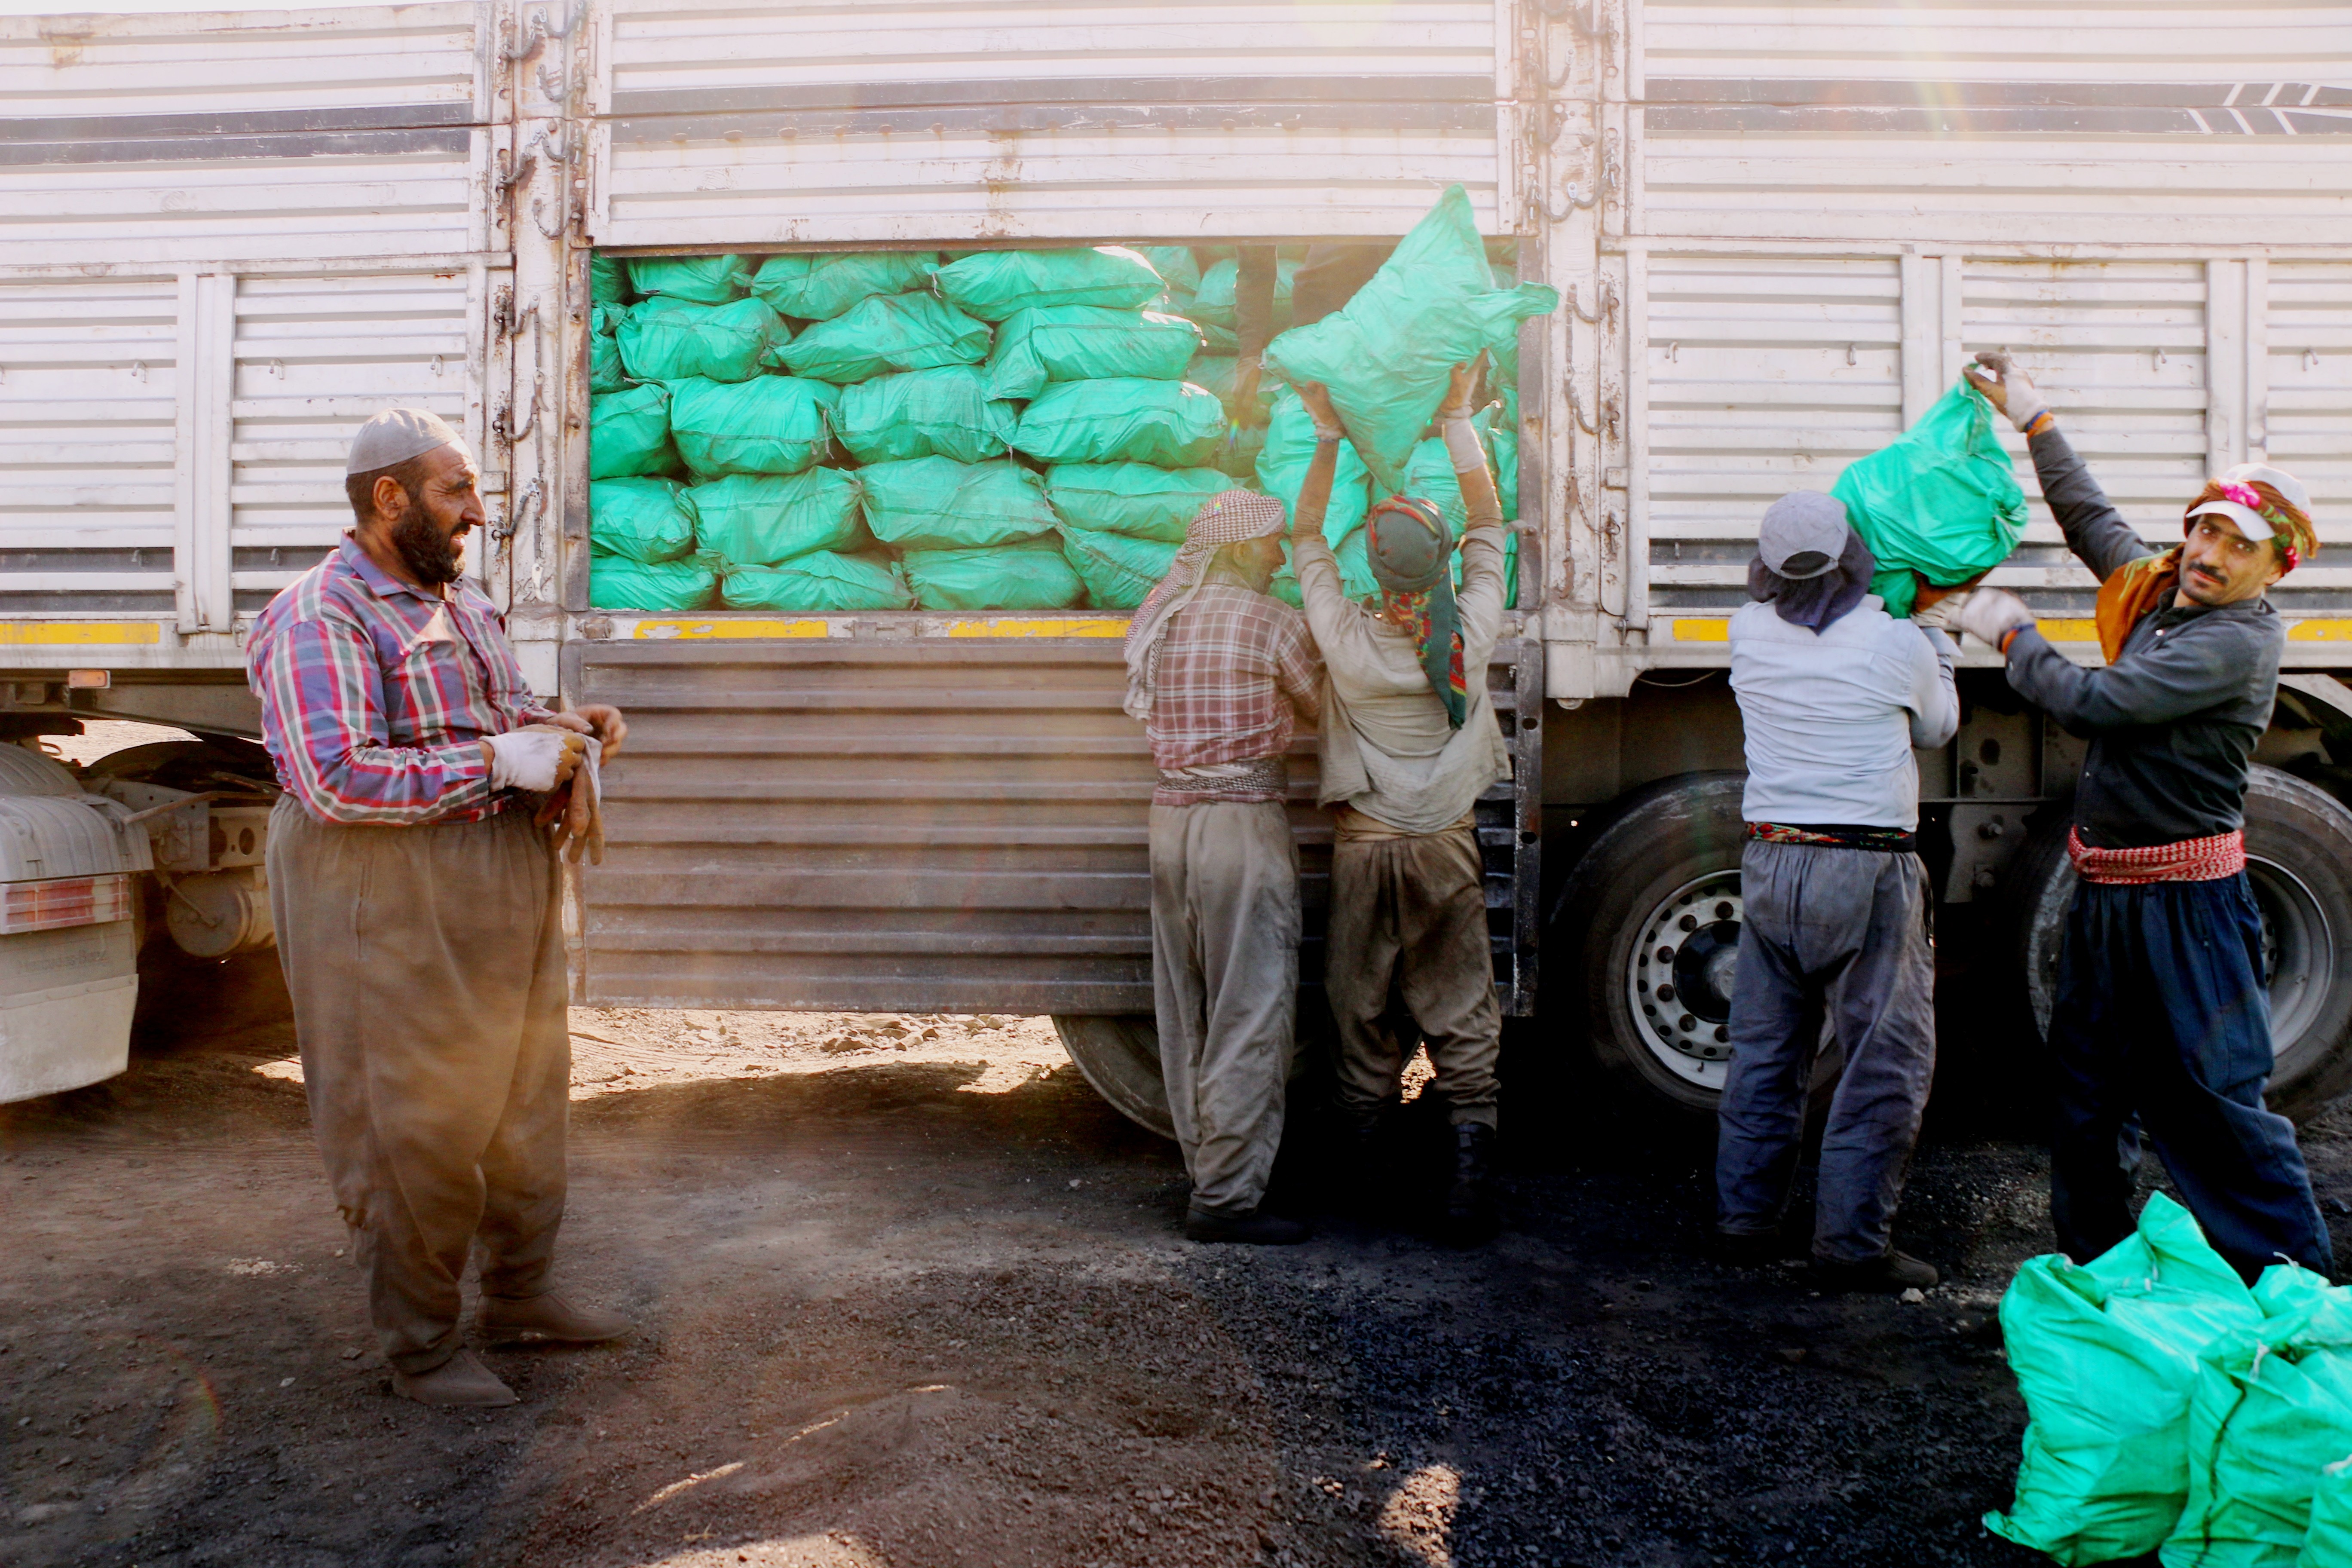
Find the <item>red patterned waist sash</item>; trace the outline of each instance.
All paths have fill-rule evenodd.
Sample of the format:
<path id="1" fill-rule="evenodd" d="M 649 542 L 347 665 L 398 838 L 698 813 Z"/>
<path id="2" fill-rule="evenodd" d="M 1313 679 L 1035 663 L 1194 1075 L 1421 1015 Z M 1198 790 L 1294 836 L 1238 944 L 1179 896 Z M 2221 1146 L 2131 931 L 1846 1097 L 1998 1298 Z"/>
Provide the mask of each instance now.
<path id="1" fill-rule="evenodd" d="M 2076 872 L 2085 880 L 2109 885 L 2139 885 L 2163 882 L 2219 880 L 2242 873 L 2247 864 L 2242 830 L 2168 844 L 2128 848 L 2102 848 L 2084 846 L 2074 827 L 2069 827 L 2068 856 Z"/>

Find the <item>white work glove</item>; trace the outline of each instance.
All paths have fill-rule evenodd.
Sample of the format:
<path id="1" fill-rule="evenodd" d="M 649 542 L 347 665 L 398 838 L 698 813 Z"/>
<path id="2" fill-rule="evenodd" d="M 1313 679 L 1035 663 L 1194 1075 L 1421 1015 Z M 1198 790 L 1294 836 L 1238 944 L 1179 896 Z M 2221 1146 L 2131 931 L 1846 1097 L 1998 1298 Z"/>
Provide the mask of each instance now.
<path id="1" fill-rule="evenodd" d="M 2036 618 L 2031 609 L 2014 595 L 2000 589 L 1981 588 L 1970 593 L 1954 617 L 1961 629 L 1998 650 L 2002 638 L 2013 630 L 2033 625 Z"/>
<path id="2" fill-rule="evenodd" d="M 2003 351 L 1982 351 L 1975 355 L 1977 365 L 1963 366 L 1963 375 L 2021 432 L 2044 413 L 2049 412 L 2049 406 L 2029 376 L 2015 365 L 2011 356 Z"/>
<path id="3" fill-rule="evenodd" d="M 1946 595 L 1931 606 L 1924 609 L 1915 609 L 1910 618 L 1915 626 L 1948 633 L 1954 627 L 1956 616 L 1969 595 L 1966 591 Z"/>
<path id="4" fill-rule="evenodd" d="M 538 795 L 552 791 L 568 770 L 562 766 L 568 755 L 575 767 L 588 742 L 579 733 L 545 727 L 533 727 L 484 738 L 491 755 L 491 788 L 515 788 Z"/>

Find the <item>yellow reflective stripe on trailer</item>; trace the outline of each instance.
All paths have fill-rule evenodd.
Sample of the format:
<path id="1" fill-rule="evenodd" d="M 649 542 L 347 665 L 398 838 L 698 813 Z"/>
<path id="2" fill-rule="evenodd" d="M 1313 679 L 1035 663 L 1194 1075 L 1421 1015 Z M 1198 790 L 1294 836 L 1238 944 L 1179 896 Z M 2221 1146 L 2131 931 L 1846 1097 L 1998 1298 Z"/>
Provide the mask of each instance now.
<path id="1" fill-rule="evenodd" d="M 1727 618 L 1677 618 L 1673 623 L 1673 639 L 1679 642 L 1727 642 Z"/>
<path id="2" fill-rule="evenodd" d="M 0 646 L 159 645 L 163 638 L 161 623 L 68 621 L 61 622 L 0 622 Z"/>
<path id="3" fill-rule="evenodd" d="M 830 636 L 830 622 L 822 618 L 786 620 L 638 620 L 631 635 L 639 639 L 720 638 L 823 638 Z"/>
<path id="4" fill-rule="evenodd" d="M 2287 634 L 2290 641 L 2323 642 L 2352 641 L 2352 619 L 2309 619 L 2291 623 Z"/>
<path id="5" fill-rule="evenodd" d="M 1124 618 L 1022 619 L 991 618 L 955 621 L 947 627 L 950 637 L 1071 637 L 1124 638 L 1130 622 Z"/>
<path id="6" fill-rule="evenodd" d="M 1728 624 L 1727 618 L 1676 618 L 1673 623 L 1673 639 L 1678 642 L 1727 642 Z M 2037 628 L 2052 642 L 2096 643 L 2095 622 L 2085 618 L 2050 618 L 2037 621 Z M 2346 627 L 2345 637 L 2352 639 L 2352 622 L 2318 623 Z"/>

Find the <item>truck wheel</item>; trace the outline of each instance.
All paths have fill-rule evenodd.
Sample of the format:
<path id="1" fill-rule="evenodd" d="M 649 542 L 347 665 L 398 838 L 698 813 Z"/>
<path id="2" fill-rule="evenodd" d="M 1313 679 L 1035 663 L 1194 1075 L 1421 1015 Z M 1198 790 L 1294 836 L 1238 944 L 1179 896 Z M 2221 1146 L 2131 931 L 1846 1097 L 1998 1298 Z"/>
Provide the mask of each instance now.
<path id="1" fill-rule="evenodd" d="M 1063 1045 L 1089 1084 L 1117 1110 L 1141 1127 L 1170 1141 L 1175 1137 L 1160 1068 L 1154 1019 L 1148 1016 L 1056 1016 L 1052 1019 Z"/>
<path id="2" fill-rule="evenodd" d="M 2320 788 L 2277 769 L 2257 763 L 2251 768 L 2245 825 L 2249 880 L 2263 919 L 2263 954 L 2273 1016 L 2274 1065 L 2267 1097 L 2272 1109 L 2304 1122 L 2352 1088 L 2352 811 Z M 2015 952 L 2036 1032 L 2047 1040 L 2065 911 L 2077 880 L 2064 851 L 2069 812 L 2052 811 L 2011 868 L 2009 905 Z"/>

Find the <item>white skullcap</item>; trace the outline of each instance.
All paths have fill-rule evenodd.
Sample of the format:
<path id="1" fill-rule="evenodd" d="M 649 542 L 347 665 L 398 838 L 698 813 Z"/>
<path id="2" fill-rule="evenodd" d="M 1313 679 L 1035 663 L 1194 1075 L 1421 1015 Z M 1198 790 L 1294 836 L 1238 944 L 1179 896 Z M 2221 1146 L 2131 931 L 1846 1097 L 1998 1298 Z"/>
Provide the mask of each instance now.
<path id="1" fill-rule="evenodd" d="M 362 425 L 351 447 L 346 466 L 347 476 L 372 472 L 414 458 L 445 446 L 454 446 L 470 460 L 471 455 L 460 435 L 438 416 L 420 408 L 397 407 L 382 410 Z"/>

